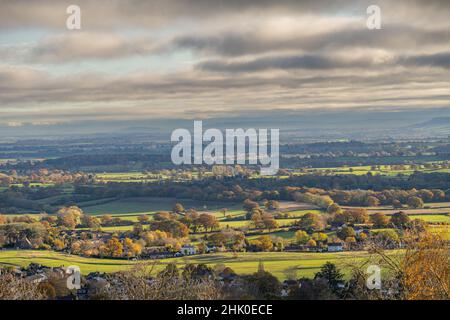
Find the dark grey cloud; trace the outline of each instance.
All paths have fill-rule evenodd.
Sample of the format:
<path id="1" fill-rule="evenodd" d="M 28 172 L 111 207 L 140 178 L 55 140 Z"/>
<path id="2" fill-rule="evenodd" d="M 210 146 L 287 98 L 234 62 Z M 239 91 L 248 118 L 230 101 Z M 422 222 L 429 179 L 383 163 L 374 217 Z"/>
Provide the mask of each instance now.
<path id="1" fill-rule="evenodd" d="M 450 69 L 450 52 L 446 52 L 444 53 L 440 53 L 425 55 L 417 55 L 405 57 L 399 59 L 399 63 L 403 64 L 407 66 L 419 66 L 438 67 Z"/>
<path id="2" fill-rule="evenodd" d="M 260 31 L 238 33 L 227 32 L 210 36 L 182 36 L 173 40 L 172 47 L 189 49 L 226 56 L 236 56 L 286 50 L 322 51 L 340 48 L 368 48 L 375 49 L 379 48 L 396 49 L 416 48 L 417 45 L 426 46 L 447 43 L 450 47 L 450 30 L 428 30 L 406 25 L 393 25 L 385 24 L 382 30 L 370 30 L 362 26 L 349 25 L 330 32 L 324 32 L 319 34 L 305 35 L 300 32 L 296 35 L 267 37 Z"/>
<path id="3" fill-rule="evenodd" d="M 235 73 L 244 72 L 259 72 L 269 70 L 288 70 L 295 69 L 316 70 L 339 69 L 365 68 L 402 66 L 413 67 L 433 67 L 450 69 L 450 52 L 409 56 L 402 55 L 388 60 L 378 61 L 370 57 L 354 58 L 349 55 L 346 59 L 340 57 L 321 55 L 281 55 L 259 58 L 245 61 L 235 62 L 230 62 L 222 60 L 210 60 L 197 64 L 196 68 L 202 71 Z"/>
<path id="4" fill-rule="evenodd" d="M 276 69 L 288 70 L 291 69 L 303 69 L 320 70 L 342 68 L 363 68 L 370 67 L 373 63 L 372 59 L 364 58 L 349 60 L 345 60 L 337 58 L 314 55 L 305 55 L 301 56 L 296 55 L 292 56 L 286 56 L 266 57 L 244 62 L 225 62 L 221 60 L 217 60 L 204 62 L 197 65 L 197 68 L 201 70 L 217 72 L 252 72 Z"/>

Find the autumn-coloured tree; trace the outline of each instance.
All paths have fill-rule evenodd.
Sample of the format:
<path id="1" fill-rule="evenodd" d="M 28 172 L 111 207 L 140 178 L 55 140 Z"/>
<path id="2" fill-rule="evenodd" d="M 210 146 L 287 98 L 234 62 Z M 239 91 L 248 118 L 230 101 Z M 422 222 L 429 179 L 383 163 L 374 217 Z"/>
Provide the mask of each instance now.
<path id="1" fill-rule="evenodd" d="M 407 203 L 410 208 L 423 208 L 424 204 L 422 199 L 416 196 L 415 196 L 408 198 Z"/>
<path id="2" fill-rule="evenodd" d="M 378 212 L 373 214 L 370 217 L 370 221 L 373 223 L 374 227 L 381 228 L 383 228 L 387 226 L 389 222 L 389 219 L 384 213 Z"/>
<path id="3" fill-rule="evenodd" d="M 107 256 L 116 257 L 121 257 L 123 253 L 123 246 L 119 239 L 115 237 L 113 237 L 107 241 L 105 248 L 106 250 L 105 252 Z"/>
<path id="4" fill-rule="evenodd" d="M 374 207 L 379 206 L 380 202 L 379 199 L 373 196 L 368 196 L 366 200 L 366 205 L 370 207 Z"/>
<path id="5" fill-rule="evenodd" d="M 301 217 L 298 223 L 299 227 L 303 230 L 310 231 L 318 231 L 322 230 L 325 226 L 325 225 L 322 219 L 318 214 L 314 213 L 307 213 Z"/>
<path id="6" fill-rule="evenodd" d="M 395 213 L 391 216 L 390 221 L 390 222 L 394 227 L 399 228 L 403 228 L 407 226 L 409 224 L 410 220 L 410 219 L 406 213 L 402 211 Z"/>
<path id="7" fill-rule="evenodd" d="M 76 225 L 80 223 L 81 216 L 83 215 L 83 211 L 79 208 L 75 206 L 70 206 L 72 207 L 65 207 L 58 210 L 57 215 L 57 224 L 60 226 L 65 227 L 69 229 L 73 229 L 77 226 Z"/>
<path id="8" fill-rule="evenodd" d="M 425 231 L 411 229 L 404 231 L 403 241 L 405 249 L 395 254 L 385 250 L 383 246 L 376 242 L 371 243 L 369 251 L 373 254 L 372 259 L 388 272 L 382 281 L 383 291 L 378 293 L 378 298 L 385 299 L 426 300 L 449 299 L 450 295 L 450 274 L 449 263 L 450 253 L 447 242 L 438 235 Z"/>
<path id="9" fill-rule="evenodd" d="M 302 230 L 299 230 L 295 232 L 295 235 L 297 243 L 302 244 L 306 244 L 310 238 L 310 237 L 306 232 Z"/>
<path id="10" fill-rule="evenodd" d="M 277 228 L 278 227 L 278 223 L 277 222 L 271 214 L 267 213 L 264 213 L 262 217 L 262 221 L 264 228 L 268 229 L 270 231 Z"/>
<path id="11" fill-rule="evenodd" d="M 64 241 L 63 241 L 59 239 L 55 239 L 53 243 L 55 249 L 58 250 L 63 250 L 65 247 L 65 245 Z"/>
<path id="12" fill-rule="evenodd" d="M 203 213 L 198 217 L 198 221 L 200 225 L 202 225 L 205 230 L 207 231 L 208 229 L 211 231 L 219 227 L 219 223 L 216 217 L 213 215 L 205 213 Z"/>
<path id="13" fill-rule="evenodd" d="M 176 203 L 173 207 L 172 211 L 177 214 L 183 213 L 185 210 L 182 204 L 180 203 Z"/>
<path id="14" fill-rule="evenodd" d="M 149 220 L 149 216 L 144 214 L 145 215 L 139 215 L 138 218 L 137 217 L 139 223 L 143 224 L 148 222 Z"/>

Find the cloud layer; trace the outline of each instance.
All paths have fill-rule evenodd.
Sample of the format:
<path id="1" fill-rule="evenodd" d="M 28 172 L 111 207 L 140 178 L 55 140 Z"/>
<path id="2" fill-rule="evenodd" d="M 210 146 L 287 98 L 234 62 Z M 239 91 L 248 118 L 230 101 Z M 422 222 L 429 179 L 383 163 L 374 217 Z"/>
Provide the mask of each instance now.
<path id="1" fill-rule="evenodd" d="M 372 1 L 237 1 L 232 0 L 128 1 L 77 1 L 82 11 L 82 31 L 65 31 L 66 8 L 71 1 L 0 1 L 0 96 L 0 122 L 17 123 L 28 121 L 69 121 L 83 119 L 111 119 L 153 117 L 203 117 L 273 110 L 279 111 L 315 108 L 413 108 L 450 107 L 450 1 L 378 1 L 382 15 L 382 30 L 366 29 L 366 9 Z"/>

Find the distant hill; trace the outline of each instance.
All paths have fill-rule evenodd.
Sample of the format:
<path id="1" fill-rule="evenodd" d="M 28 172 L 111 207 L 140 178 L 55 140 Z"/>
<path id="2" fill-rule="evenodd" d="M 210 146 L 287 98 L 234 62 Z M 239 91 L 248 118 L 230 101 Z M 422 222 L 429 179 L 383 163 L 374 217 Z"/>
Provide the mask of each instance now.
<path id="1" fill-rule="evenodd" d="M 437 118 L 433 118 L 430 120 L 416 124 L 415 124 L 410 127 L 417 128 L 423 128 L 442 127 L 448 127 L 450 130 L 450 117 L 441 117 Z"/>

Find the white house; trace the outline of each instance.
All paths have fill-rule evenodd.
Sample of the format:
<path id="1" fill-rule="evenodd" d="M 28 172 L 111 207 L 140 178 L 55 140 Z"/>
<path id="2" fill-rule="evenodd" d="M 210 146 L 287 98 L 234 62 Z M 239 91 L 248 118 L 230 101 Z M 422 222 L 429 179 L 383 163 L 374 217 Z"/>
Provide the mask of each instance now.
<path id="1" fill-rule="evenodd" d="M 328 251 L 331 252 L 338 252 L 343 251 L 343 244 L 339 243 L 332 243 L 328 244 Z"/>
<path id="2" fill-rule="evenodd" d="M 192 255 L 197 253 L 195 246 L 191 245 L 185 245 L 181 248 L 180 253 L 183 255 Z"/>

